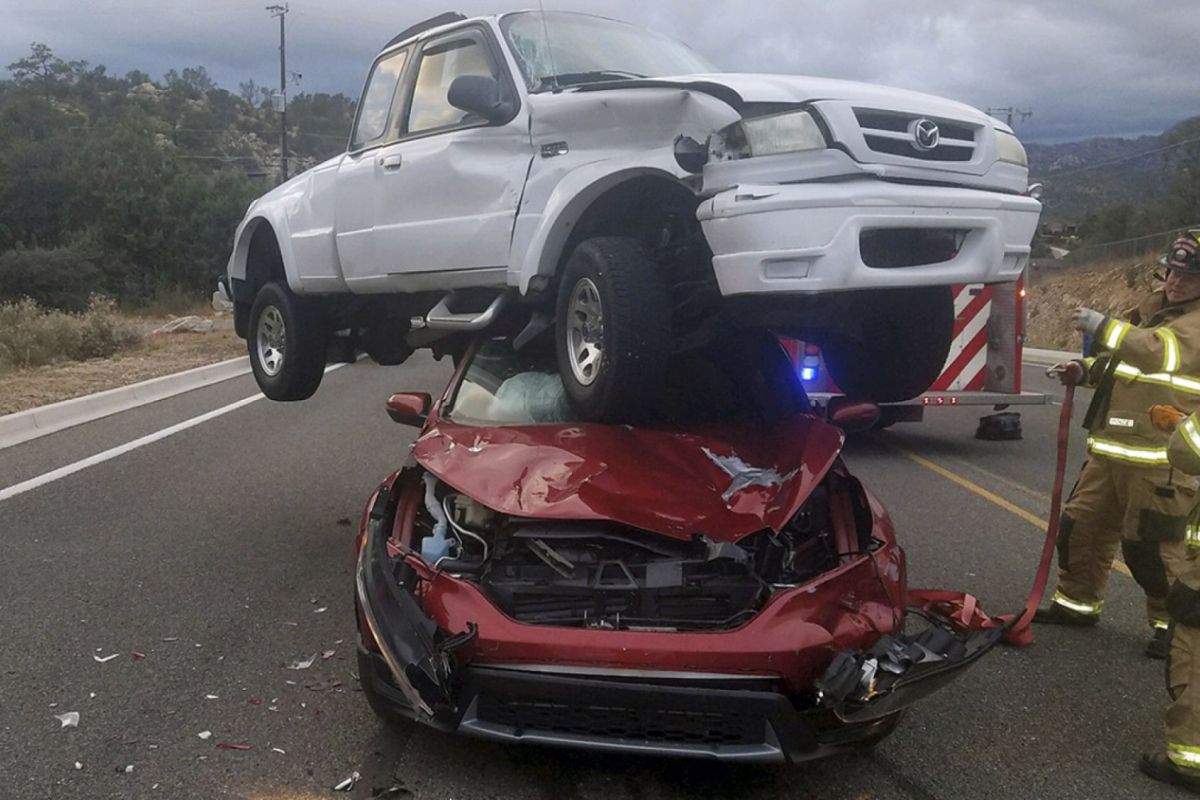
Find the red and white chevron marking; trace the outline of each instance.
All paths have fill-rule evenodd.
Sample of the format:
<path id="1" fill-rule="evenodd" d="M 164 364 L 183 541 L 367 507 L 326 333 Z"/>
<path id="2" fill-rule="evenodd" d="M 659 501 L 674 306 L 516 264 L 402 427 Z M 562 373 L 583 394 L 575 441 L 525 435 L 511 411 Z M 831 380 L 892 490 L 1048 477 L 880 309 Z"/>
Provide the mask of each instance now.
<path id="1" fill-rule="evenodd" d="M 987 362 L 988 324 L 992 307 L 993 287 L 980 284 L 954 286 L 955 297 L 954 302 L 955 313 L 954 336 L 945 367 L 941 375 L 929 389 L 933 391 L 976 391 L 984 388 Z"/>

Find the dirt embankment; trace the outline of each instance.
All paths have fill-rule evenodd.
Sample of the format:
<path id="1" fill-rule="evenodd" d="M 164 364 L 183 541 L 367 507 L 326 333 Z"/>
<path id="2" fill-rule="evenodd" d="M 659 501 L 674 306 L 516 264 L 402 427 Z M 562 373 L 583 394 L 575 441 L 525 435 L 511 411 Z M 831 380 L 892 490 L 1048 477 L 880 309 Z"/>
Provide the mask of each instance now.
<path id="1" fill-rule="evenodd" d="M 1078 306 L 1086 306 L 1107 314 L 1123 316 L 1162 284 L 1153 277 L 1158 268 L 1154 258 L 1145 258 L 1140 260 L 1105 264 L 1094 267 L 1039 272 L 1032 275 L 1027 296 L 1027 317 L 1026 346 L 1059 350 L 1077 350 L 1081 343 L 1080 334 L 1070 327 L 1071 312 Z"/>
<path id="2" fill-rule="evenodd" d="M 29 369 L 0 372 L 0 415 L 6 414 L 113 388 L 245 355 L 247 346 L 231 330 L 218 328 L 204 333 L 168 333 L 147 335 L 144 346 L 111 358 L 62 363 Z M 149 328 L 163 321 L 142 321 Z"/>

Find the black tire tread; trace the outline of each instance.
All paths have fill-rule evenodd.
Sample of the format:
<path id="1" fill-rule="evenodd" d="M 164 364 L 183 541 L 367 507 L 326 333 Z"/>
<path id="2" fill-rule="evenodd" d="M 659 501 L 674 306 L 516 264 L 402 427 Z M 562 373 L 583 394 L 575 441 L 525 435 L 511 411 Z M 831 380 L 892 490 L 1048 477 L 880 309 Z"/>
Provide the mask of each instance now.
<path id="1" fill-rule="evenodd" d="M 570 397 L 577 411 L 588 421 L 631 422 L 652 417 L 660 401 L 671 344 L 670 291 L 664 276 L 639 242 L 629 237 L 592 237 L 580 244 L 569 259 L 560 284 L 556 320 L 563 322 L 571 290 L 580 277 L 592 277 L 601 292 L 605 321 L 605 370 L 608 374 L 589 387 L 579 387 L 572 378 L 565 352 L 565 335 L 558 333 L 560 369 Z"/>
<path id="2" fill-rule="evenodd" d="M 251 310 L 248 329 L 247 346 L 253 373 L 260 388 L 267 397 L 278 402 L 294 402 L 308 399 L 316 392 L 324 376 L 326 334 L 319 310 L 311 299 L 295 295 L 283 284 L 274 281 L 264 284 L 257 293 Z M 255 340 L 258 317 L 268 303 L 278 307 L 284 317 L 286 344 L 284 367 L 278 376 L 267 376 L 259 362 Z"/>

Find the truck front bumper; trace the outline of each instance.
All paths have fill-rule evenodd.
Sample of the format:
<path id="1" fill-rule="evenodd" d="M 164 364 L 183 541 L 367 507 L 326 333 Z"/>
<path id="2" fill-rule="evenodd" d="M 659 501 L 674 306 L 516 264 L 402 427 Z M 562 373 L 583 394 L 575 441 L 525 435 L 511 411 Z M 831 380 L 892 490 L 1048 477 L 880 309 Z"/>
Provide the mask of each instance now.
<path id="1" fill-rule="evenodd" d="M 702 204 L 697 213 L 712 252 L 715 273 L 722 295 L 795 293 L 806 294 L 836 291 L 934 286 L 964 283 L 999 283 L 1017 280 L 1028 261 L 1042 205 L 1030 197 L 965 188 L 902 184 L 864 178 L 823 183 L 740 185 L 716 195 Z M 861 244 L 863 232 L 900 229 L 953 231 L 961 243 L 952 258 L 934 263 L 900 267 L 873 267 L 864 262 Z"/>

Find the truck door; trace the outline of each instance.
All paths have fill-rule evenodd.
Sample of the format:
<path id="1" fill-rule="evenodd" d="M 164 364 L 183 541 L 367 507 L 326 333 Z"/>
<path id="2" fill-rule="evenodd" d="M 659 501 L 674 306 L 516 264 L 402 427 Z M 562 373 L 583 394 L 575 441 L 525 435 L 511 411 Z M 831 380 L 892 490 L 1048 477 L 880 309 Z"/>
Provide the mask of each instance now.
<path id="1" fill-rule="evenodd" d="M 379 271 L 373 240 L 376 210 L 372 200 L 381 153 L 388 143 L 395 140 L 396 99 L 409 53 L 408 48 L 382 55 L 373 66 L 367 80 L 356 117 L 348 153 L 343 157 L 338 169 L 335 192 L 335 238 L 343 276 L 351 291 L 362 291 L 364 283 Z"/>
<path id="2" fill-rule="evenodd" d="M 382 271 L 390 276 L 389 286 L 401 290 L 504 284 L 512 231 L 521 194 L 532 156 L 526 108 L 522 107 L 510 122 L 497 126 L 448 104 L 447 95 L 452 80 L 463 75 L 491 75 L 514 100 L 519 96 L 492 34 L 481 26 L 468 26 L 424 42 L 406 81 L 410 86 L 400 126 L 400 140 L 380 150 L 375 175 L 374 253 Z"/>

